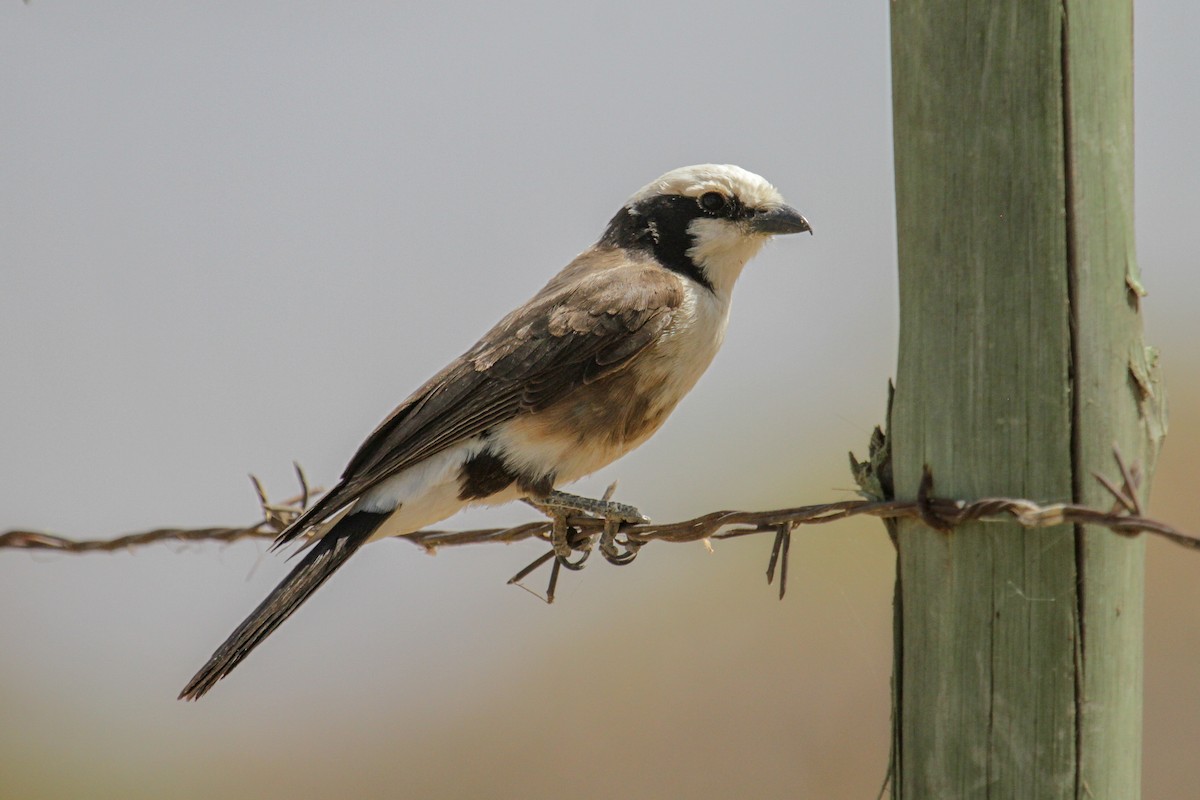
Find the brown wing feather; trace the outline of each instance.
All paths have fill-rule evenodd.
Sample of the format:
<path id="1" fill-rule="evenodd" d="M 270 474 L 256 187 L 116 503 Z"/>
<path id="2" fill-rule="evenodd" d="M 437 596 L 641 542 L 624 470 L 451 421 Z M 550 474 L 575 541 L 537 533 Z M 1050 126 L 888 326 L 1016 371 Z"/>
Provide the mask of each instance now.
<path id="1" fill-rule="evenodd" d="M 621 369 L 658 338 L 685 297 L 681 279 L 652 261 L 628 262 L 626 252 L 609 249 L 585 252 L 545 286 L 530 302 L 507 316 L 470 349 L 415 392 L 375 429 L 352 458 L 337 485 L 277 538 L 277 545 L 292 540 L 307 528 L 322 521 L 383 480 L 428 457 L 518 415 L 544 409 L 577 388 Z"/>

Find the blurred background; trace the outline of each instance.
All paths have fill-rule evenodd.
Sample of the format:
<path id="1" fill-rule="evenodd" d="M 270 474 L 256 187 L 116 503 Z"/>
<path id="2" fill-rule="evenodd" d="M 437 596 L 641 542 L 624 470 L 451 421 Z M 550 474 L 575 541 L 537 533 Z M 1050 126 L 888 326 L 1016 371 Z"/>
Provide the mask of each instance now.
<path id="1" fill-rule="evenodd" d="M 293 494 L 292 459 L 326 486 L 383 414 L 595 239 L 628 195 L 667 169 L 700 161 L 734 162 L 766 176 L 812 221 L 817 235 L 775 241 L 742 276 L 725 351 L 657 438 L 578 488 L 592 494 L 619 477 L 619 497 L 664 522 L 720 508 L 763 509 L 853 497 L 845 451 L 864 452 L 894 369 L 897 324 L 887 8 L 884 2 L 542 4 L 7 2 L 0 4 L 0 337 L 0 525 L 98 538 L 160 526 L 240 525 L 259 513 L 246 473 L 257 473 L 277 499 Z M 87 556 L 0 551 L 0 795 L 6 798 L 611 797 L 875 797 L 887 767 L 893 551 L 877 521 L 801 530 L 793 542 L 789 593 L 782 604 L 764 581 L 770 538 L 649 548 L 626 570 L 599 563 L 564 577 L 553 607 L 504 582 L 543 550 L 538 544 L 449 549 L 431 558 L 403 541 L 374 544 L 200 704 L 174 700 L 185 681 L 289 568 L 260 543 L 165 545 Z M 1171 395 L 1171 429 L 1155 483 L 1152 514 L 1194 531 L 1200 528 L 1192 455 L 1200 445 L 1195 217 L 1200 214 L 1198 4 L 1181 0 L 1137 7 L 1137 215 L 1148 340 L 1162 349 Z M 1145 787 L 1148 798 L 1190 796 L 1200 777 L 1192 746 L 1200 736 L 1200 556 L 1150 542 L 1147 573 Z M 446 527 L 494 526 L 533 518 L 515 507 L 468 514 Z"/>

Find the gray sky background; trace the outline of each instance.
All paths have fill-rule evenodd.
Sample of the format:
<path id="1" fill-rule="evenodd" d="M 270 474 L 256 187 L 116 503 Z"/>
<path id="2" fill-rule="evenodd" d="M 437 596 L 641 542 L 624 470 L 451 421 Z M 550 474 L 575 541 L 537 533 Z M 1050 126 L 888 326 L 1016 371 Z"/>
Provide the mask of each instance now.
<path id="1" fill-rule="evenodd" d="M 729 161 L 765 175 L 812 221 L 816 236 L 775 241 L 742 276 L 726 346 L 707 376 L 651 444 L 579 486 L 586 494 L 620 477 L 620 497 L 663 521 L 721 508 L 784 506 L 849 497 L 845 450 L 864 451 L 893 373 L 897 321 L 886 2 L 517 4 L 13 2 L 0 3 L 0 368 L 0 529 L 27 527 L 82 536 L 250 521 L 258 509 L 244 474 L 255 472 L 278 498 L 293 493 L 292 459 L 318 484 L 334 479 L 359 442 L 390 408 L 590 243 L 629 194 L 670 167 Z M 503 582 L 541 551 L 535 545 L 445 552 L 431 559 L 402 542 L 368 548 L 200 705 L 175 703 L 180 686 L 288 568 L 260 545 L 155 547 L 108 556 L 0 555 L 0 795 L 30 797 L 328 796 L 340 787 L 431 796 L 559 796 L 570 780 L 580 796 L 720 796 L 758 784 L 759 795 L 874 796 L 886 765 L 891 549 L 877 524 L 806 533 L 793 545 L 793 586 L 782 605 L 761 582 L 769 541 L 650 548 L 626 571 L 598 565 L 567 577 L 552 608 Z M 1182 1 L 1139 4 L 1136 28 L 1137 221 L 1149 341 L 1162 349 L 1173 394 L 1172 438 L 1159 482 L 1189 485 L 1185 443 L 1200 440 L 1196 245 L 1200 6 Z M 1194 603 L 1200 559 L 1151 548 L 1146 795 L 1158 797 L 1200 778 L 1194 761 L 1170 758 L 1172 742 L 1200 737 L 1200 696 L 1178 693 L 1200 646 L 1195 616 L 1154 594 Z M 510 507 L 453 521 L 488 526 L 529 519 L 529 511 Z M 1197 528 L 1193 493 L 1172 519 Z"/>

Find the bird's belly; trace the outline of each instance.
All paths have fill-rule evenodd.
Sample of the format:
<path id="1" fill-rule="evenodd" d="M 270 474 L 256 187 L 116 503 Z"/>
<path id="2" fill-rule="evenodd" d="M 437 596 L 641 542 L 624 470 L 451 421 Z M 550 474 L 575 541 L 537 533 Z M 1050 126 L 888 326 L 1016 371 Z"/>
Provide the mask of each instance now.
<path id="1" fill-rule="evenodd" d="M 641 444 L 659 427 L 673 406 L 645 393 L 629 391 L 627 386 L 614 385 L 610 387 L 591 387 L 540 412 L 514 419 L 498 432 L 497 439 L 509 464 L 518 470 L 532 474 L 555 474 L 555 484 L 572 482 L 605 466 Z"/>
<path id="2" fill-rule="evenodd" d="M 495 433 L 510 465 L 533 474 L 555 473 L 555 485 L 570 483 L 602 468 L 644 443 L 658 429 L 707 368 L 720 345 L 724 326 L 697 325 L 665 337 L 637 358 L 634 363 L 619 372 L 578 389 L 547 409 L 511 420 Z"/>

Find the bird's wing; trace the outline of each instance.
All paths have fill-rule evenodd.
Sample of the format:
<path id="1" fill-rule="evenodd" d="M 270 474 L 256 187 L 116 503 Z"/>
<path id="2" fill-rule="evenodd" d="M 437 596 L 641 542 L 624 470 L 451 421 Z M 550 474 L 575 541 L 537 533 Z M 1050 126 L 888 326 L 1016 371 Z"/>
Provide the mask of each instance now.
<path id="1" fill-rule="evenodd" d="M 658 338 L 686 297 L 682 279 L 651 261 L 630 262 L 622 251 L 604 250 L 582 254 L 528 303 L 507 316 L 473 347 L 420 388 L 385 419 L 358 449 L 337 485 L 278 537 L 276 545 L 292 540 L 309 527 L 325 520 L 376 484 L 418 462 L 516 416 L 546 408 L 575 389 L 620 370 Z"/>

